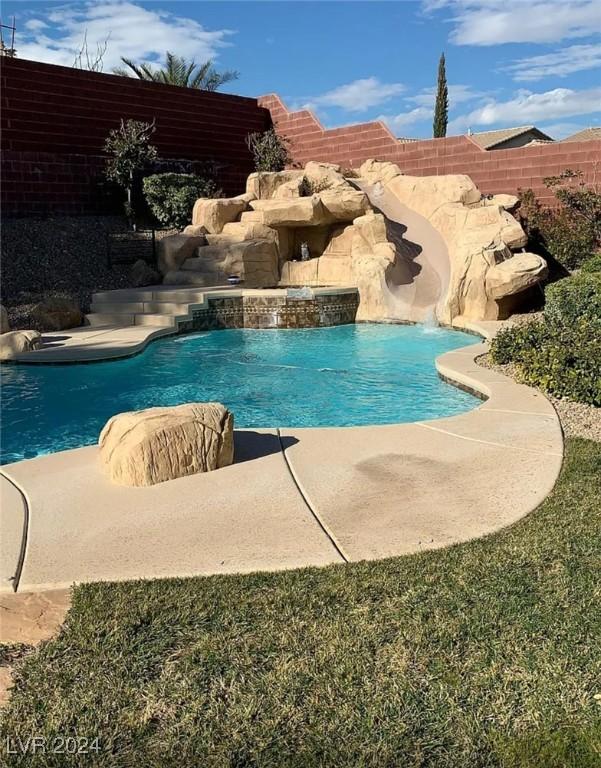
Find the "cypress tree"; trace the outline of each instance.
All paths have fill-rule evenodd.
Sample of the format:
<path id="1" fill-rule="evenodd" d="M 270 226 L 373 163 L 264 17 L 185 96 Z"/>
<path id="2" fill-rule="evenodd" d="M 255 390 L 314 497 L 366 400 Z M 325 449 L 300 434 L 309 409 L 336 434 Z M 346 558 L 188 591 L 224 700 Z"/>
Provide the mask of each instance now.
<path id="1" fill-rule="evenodd" d="M 448 119 L 448 90 L 446 76 L 445 57 L 443 52 L 439 60 L 437 91 L 433 127 L 433 134 L 434 138 L 445 137 L 446 135 Z"/>

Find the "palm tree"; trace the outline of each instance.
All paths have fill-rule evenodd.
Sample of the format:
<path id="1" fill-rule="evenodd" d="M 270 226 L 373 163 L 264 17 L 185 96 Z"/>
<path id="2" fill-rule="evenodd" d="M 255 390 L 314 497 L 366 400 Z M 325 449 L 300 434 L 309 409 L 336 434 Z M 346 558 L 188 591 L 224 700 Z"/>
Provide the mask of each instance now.
<path id="1" fill-rule="evenodd" d="M 128 69 L 121 67 L 114 69 L 114 73 L 124 76 L 132 76 L 132 72 L 140 79 L 184 87 L 210 91 L 215 91 L 226 83 L 238 78 L 238 72 L 228 70 L 221 73 L 214 69 L 212 59 L 197 66 L 194 60 L 188 61 L 167 51 L 164 67 L 156 69 L 146 63 L 138 64 L 125 57 L 120 57 Z"/>

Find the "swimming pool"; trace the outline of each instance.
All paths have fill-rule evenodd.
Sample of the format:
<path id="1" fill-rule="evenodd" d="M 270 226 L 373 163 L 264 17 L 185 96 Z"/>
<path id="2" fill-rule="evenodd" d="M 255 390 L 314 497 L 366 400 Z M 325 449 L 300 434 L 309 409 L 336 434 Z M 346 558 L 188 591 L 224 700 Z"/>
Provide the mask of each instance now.
<path id="1" fill-rule="evenodd" d="M 478 404 L 478 399 L 440 380 L 433 362 L 441 353 L 480 341 L 476 337 L 460 332 L 407 325 L 351 324 L 333 327 L 292 330 L 225 330 L 173 337 L 154 342 L 141 354 L 127 359 L 101 363 L 69 365 L 3 365 L 1 397 L 2 432 L 0 458 L 3 463 L 94 443 L 108 418 L 118 412 L 193 401 L 221 401 L 233 411 L 237 428 L 343 426 L 405 422 L 449 416 L 469 410 Z"/>

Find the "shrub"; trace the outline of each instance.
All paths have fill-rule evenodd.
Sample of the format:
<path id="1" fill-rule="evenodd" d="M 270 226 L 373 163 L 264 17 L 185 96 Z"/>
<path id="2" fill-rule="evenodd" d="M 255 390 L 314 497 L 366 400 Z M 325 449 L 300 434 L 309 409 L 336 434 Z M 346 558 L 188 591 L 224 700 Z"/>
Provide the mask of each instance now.
<path id="1" fill-rule="evenodd" d="M 545 178 L 545 185 L 553 190 L 560 205 L 557 209 L 543 208 L 531 189 L 520 191 L 520 216 L 522 223 L 532 245 L 542 247 L 562 265 L 568 269 L 576 269 L 590 258 L 601 243 L 601 195 L 595 188 L 587 187 L 581 180 L 581 172 L 575 172 L 568 169 L 558 176 Z"/>
<path id="2" fill-rule="evenodd" d="M 582 273 L 594 273 L 601 272 L 601 253 L 597 253 L 589 259 L 582 264 Z"/>
<path id="3" fill-rule="evenodd" d="M 513 363 L 516 367 L 518 378 L 525 383 L 536 386 L 558 397 L 563 397 L 601 407 L 601 274 L 585 274 L 571 277 L 549 286 L 546 291 L 546 304 L 542 319 L 506 328 L 500 331 L 491 343 L 491 360 L 501 364 Z"/>
<path id="4" fill-rule="evenodd" d="M 246 141 L 247 145 L 252 153 L 256 171 L 261 172 L 275 172 L 284 170 L 287 165 L 291 164 L 292 159 L 289 152 L 289 140 L 281 136 L 272 128 L 262 133 L 256 132 L 248 135 Z"/>
<path id="5" fill-rule="evenodd" d="M 143 186 L 145 198 L 153 214 L 162 225 L 171 228 L 180 228 L 191 222 L 193 207 L 197 199 L 203 197 L 219 197 L 221 193 L 213 179 L 204 179 L 193 174 L 163 173 L 149 176 L 144 179 Z"/>

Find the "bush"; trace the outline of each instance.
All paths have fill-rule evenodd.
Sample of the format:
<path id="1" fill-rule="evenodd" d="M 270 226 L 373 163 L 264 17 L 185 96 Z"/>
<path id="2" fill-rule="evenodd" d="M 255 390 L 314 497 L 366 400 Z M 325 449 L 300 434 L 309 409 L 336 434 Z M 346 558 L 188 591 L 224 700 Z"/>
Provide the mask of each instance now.
<path id="1" fill-rule="evenodd" d="M 286 138 L 281 136 L 272 128 L 262 133 L 252 133 L 247 136 L 246 142 L 253 156 L 256 171 L 261 172 L 275 172 L 284 170 L 292 161 L 288 147 L 290 142 Z"/>
<path id="2" fill-rule="evenodd" d="M 594 273 L 601 272 L 601 253 L 597 253 L 589 259 L 582 264 L 582 273 Z"/>
<path id="3" fill-rule="evenodd" d="M 545 178 L 545 185 L 554 192 L 561 207 L 551 209 L 542 207 L 531 189 L 520 190 L 520 218 L 532 246 L 542 247 L 564 267 L 571 270 L 579 267 L 592 256 L 601 243 L 601 195 L 596 189 L 588 187 L 581 181 L 581 173 L 567 170 L 558 176 Z"/>
<path id="4" fill-rule="evenodd" d="M 171 228 L 180 228 L 191 222 L 193 207 L 197 199 L 203 197 L 220 197 L 221 193 L 213 179 L 204 179 L 192 174 L 164 173 L 149 176 L 144 179 L 143 186 L 145 198 L 153 214 L 163 226 Z"/>
<path id="5" fill-rule="evenodd" d="M 494 362 L 502 364 L 512 363 L 516 366 L 518 378 L 525 383 L 536 386 L 558 397 L 563 397 L 601 407 L 601 274 L 581 274 L 563 280 L 548 287 L 546 293 L 546 304 L 542 319 L 533 321 L 501 330 L 491 343 L 491 358 Z"/>

